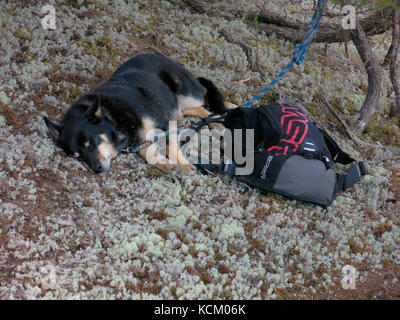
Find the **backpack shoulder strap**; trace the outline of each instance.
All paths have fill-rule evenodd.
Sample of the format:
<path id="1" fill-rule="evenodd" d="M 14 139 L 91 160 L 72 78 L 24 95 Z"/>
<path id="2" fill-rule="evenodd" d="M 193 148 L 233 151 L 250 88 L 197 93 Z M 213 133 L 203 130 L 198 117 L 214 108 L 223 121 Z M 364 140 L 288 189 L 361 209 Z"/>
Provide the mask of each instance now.
<path id="1" fill-rule="evenodd" d="M 220 164 L 218 164 L 206 163 L 206 161 L 202 161 L 201 157 L 199 157 L 199 162 L 195 165 L 204 172 L 207 173 L 217 173 L 226 174 L 231 176 L 235 176 L 236 168 L 237 167 L 235 163 L 224 163 L 222 160 Z"/>
<path id="2" fill-rule="evenodd" d="M 345 165 L 355 162 L 355 163 L 349 170 L 346 174 L 337 174 L 337 192 L 345 191 L 353 186 L 360 180 L 362 176 L 368 174 L 363 162 L 357 162 L 341 149 L 338 145 L 323 129 L 319 128 L 320 131 L 323 135 L 334 162 L 336 162 Z"/>
<path id="3" fill-rule="evenodd" d="M 368 173 L 363 163 L 364 162 L 356 162 L 350 169 L 346 174 L 340 175 L 342 174 L 337 174 L 337 191 L 341 192 L 346 190 L 352 187 L 360 180 L 363 175 L 367 175 Z"/>

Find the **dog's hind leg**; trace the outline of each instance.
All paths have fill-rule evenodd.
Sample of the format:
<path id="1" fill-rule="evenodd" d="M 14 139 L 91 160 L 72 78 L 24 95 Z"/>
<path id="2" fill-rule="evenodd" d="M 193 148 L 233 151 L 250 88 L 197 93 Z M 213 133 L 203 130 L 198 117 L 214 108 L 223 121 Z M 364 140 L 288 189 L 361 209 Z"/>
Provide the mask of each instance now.
<path id="1" fill-rule="evenodd" d="M 201 105 L 200 107 L 192 108 L 184 110 L 182 111 L 183 115 L 188 116 L 197 116 L 203 118 L 209 117 L 208 116 L 212 113 L 210 112 L 203 107 Z"/>
<path id="2" fill-rule="evenodd" d="M 218 114 L 222 114 L 228 110 L 228 109 L 232 109 L 237 107 L 236 105 L 225 101 L 223 96 L 219 89 L 215 85 L 212 81 L 201 77 L 197 79 L 204 88 L 206 88 L 206 93 L 204 97 L 205 103 L 212 112 Z"/>
<path id="3" fill-rule="evenodd" d="M 226 109 L 234 109 L 238 107 L 238 106 L 232 103 L 224 101 L 224 105 Z"/>
<path id="4" fill-rule="evenodd" d="M 211 113 L 211 112 L 204 108 L 204 100 L 199 98 L 195 98 L 191 96 L 185 96 L 179 95 L 177 96 L 178 100 L 178 103 L 182 112 L 183 116 L 197 116 L 203 118 L 208 117 Z"/>
<path id="5" fill-rule="evenodd" d="M 211 113 L 211 112 L 206 109 L 203 106 L 197 107 L 183 110 L 182 114 L 185 116 L 197 116 L 203 118 L 205 118 L 212 114 Z M 226 102 L 225 100 L 224 104 L 225 110 L 237 108 L 238 106 L 232 103 Z"/>

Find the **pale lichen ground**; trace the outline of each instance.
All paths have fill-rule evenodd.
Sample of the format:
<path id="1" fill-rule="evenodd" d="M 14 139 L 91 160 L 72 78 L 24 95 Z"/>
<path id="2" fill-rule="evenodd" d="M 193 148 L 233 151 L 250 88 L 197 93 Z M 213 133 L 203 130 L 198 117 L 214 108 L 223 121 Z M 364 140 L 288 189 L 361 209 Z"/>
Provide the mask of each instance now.
<path id="1" fill-rule="evenodd" d="M 226 41 L 217 31 L 224 27 L 257 48 L 261 67 L 267 80 L 276 75 L 290 59 L 294 44 L 263 35 L 239 19 L 225 19 L 192 13 L 178 1 L 109 1 L 105 0 L 49 1 L 1 1 L 0 18 L 0 279 L 0 299 L 230 299 L 333 298 L 347 296 L 340 284 L 342 266 L 351 265 L 357 269 L 357 286 L 370 285 L 371 277 L 380 281 L 364 298 L 386 297 L 382 287 L 393 295 L 399 288 L 398 274 L 400 262 L 400 165 L 393 161 L 369 163 L 371 174 L 349 191 L 343 194 L 327 209 L 271 194 L 263 195 L 224 177 L 197 175 L 176 182 L 153 169 L 136 155 L 121 155 L 114 162 L 110 173 L 104 176 L 94 176 L 80 164 L 56 149 L 47 135 L 42 115 L 58 120 L 74 99 L 110 74 L 121 63 L 133 54 L 158 50 L 181 62 L 194 73 L 214 80 L 230 101 L 239 104 L 250 98 L 262 87 L 263 81 L 258 73 L 250 71 L 246 56 L 241 48 Z M 331 44 L 328 57 L 324 57 L 324 45 L 312 45 L 305 63 L 287 74 L 277 87 L 280 91 L 295 100 L 315 102 L 321 92 L 342 112 L 357 110 L 361 105 L 366 76 L 354 48 L 350 46 L 350 58 L 346 58 L 343 47 Z M 43 4 L 54 4 L 57 15 L 56 31 L 42 30 L 39 14 Z M 356 158 L 367 156 L 377 160 L 391 155 L 378 150 L 360 150 L 342 136 L 341 145 Z M 384 119 L 390 99 L 383 95 L 377 121 Z M 323 121 L 329 121 L 329 117 L 311 105 L 309 111 Z M 375 49 L 378 56 L 384 56 L 385 48 L 377 42 Z M 390 87 L 388 75 L 384 74 L 384 90 Z M 238 85 L 233 82 L 250 77 L 250 81 Z M 196 119 L 184 119 L 180 124 L 185 125 Z M 390 130 L 399 130 L 393 123 Z"/>

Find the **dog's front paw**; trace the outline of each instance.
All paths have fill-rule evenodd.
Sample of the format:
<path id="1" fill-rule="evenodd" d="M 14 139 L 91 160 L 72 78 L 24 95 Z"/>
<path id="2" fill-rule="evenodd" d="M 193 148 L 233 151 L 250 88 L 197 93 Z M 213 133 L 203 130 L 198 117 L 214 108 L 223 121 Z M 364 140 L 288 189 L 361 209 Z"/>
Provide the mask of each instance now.
<path id="1" fill-rule="evenodd" d="M 177 167 L 176 165 L 164 164 L 158 164 L 154 166 L 163 172 L 171 176 L 174 180 L 176 179 Z"/>
<path id="2" fill-rule="evenodd" d="M 194 175 L 196 172 L 196 168 L 193 164 L 189 163 L 185 164 L 179 164 L 177 168 L 177 174 L 180 175 Z"/>

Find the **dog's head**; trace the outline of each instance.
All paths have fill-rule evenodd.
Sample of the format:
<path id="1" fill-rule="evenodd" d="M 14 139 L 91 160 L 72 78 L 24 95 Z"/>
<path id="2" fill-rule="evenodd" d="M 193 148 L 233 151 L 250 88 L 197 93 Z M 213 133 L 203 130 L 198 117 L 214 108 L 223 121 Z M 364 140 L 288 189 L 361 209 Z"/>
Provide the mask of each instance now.
<path id="1" fill-rule="evenodd" d="M 104 174 L 110 167 L 112 159 L 116 157 L 120 150 L 127 146 L 127 137 L 118 132 L 112 120 L 101 107 L 98 98 L 96 101 L 80 114 L 78 113 L 68 115 L 59 125 L 44 117 L 45 124 L 47 125 L 49 134 L 57 146 L 63 149 L 68 156 L 71 156 L 84 163 L 96 174 Z"/>

